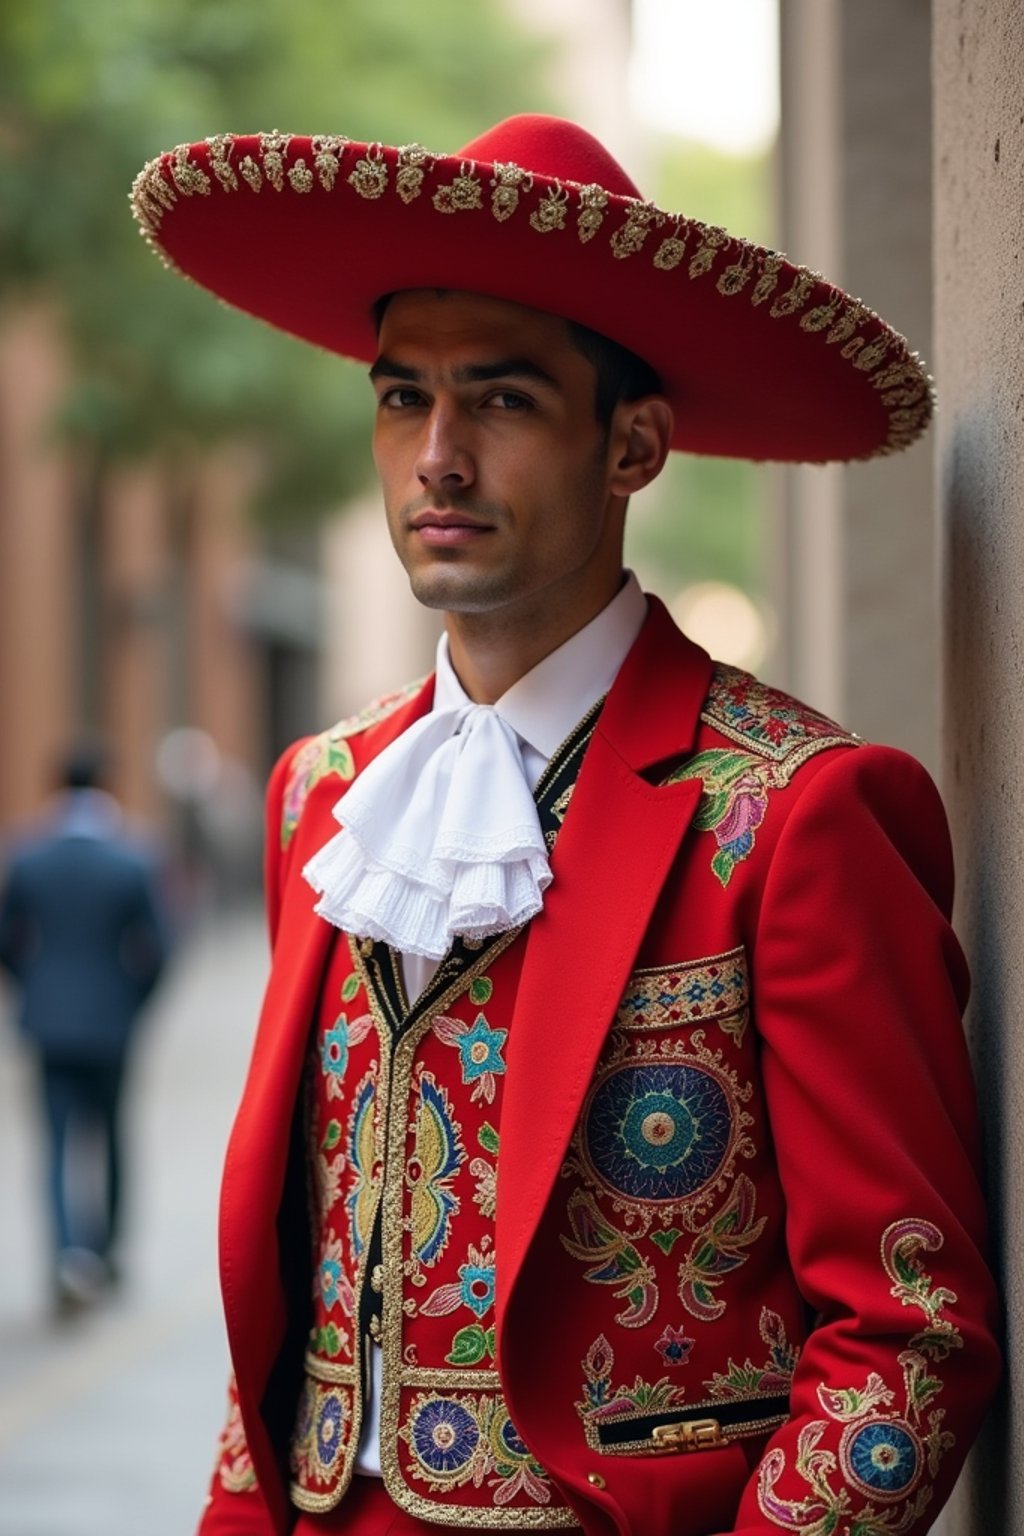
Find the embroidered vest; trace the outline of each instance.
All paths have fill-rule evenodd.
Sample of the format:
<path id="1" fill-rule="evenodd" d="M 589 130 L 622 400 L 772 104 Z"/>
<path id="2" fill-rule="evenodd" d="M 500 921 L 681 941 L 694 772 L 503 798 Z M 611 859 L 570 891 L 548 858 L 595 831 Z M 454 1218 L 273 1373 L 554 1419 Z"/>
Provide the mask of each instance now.
<path id="1" fill-rule="evenodd" d="M 321 1512 L 337 1506 L 350 1482 L 362 1423 L 364 1385 L 372 1339 L 382 1348 L 381 1461 L 385 1485 L 396 1505 L 426 1520 L 478 1528 L 571 1526 L 578 1522 L 509 1419 L 495 1365 L 495 1196 L 506 1044 L 526 939 L 522 928 L 473 947 L 457 941 L 418 1001 L 408 1006 L 398 958 L 387 946 L 339 936 L 327 970 L 307 1068 L 305 1105 L 314 1271 L 313 1324 L 305 1361 L 305 1381 L 291 1447 L 292 1502 L 304 1511 Z M 553 757 L 537 789 L 538 810 L 549 848 L 554 844 L 597 713 L 596 706 Z"/>

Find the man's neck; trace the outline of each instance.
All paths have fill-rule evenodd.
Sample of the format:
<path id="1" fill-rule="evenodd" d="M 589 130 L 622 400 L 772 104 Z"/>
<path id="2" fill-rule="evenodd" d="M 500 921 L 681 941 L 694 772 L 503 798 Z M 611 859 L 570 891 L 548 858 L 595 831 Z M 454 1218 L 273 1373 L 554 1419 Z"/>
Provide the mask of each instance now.
<path id="1" fill-rule="evenodd" d="M 538 613 L 533 622 L 524 622 L 521 613 L 512 620 L 498 612 L 476 613 L 446 613 L 445 620 L 452 665 L 465 692 L 475 703 L 492 704 L 536 666 L 597 616 L 615 595 L 616 587 L 583 610 L 570 609 L 559 613 Z M 620 572 L 618 586 L 624 580 Z"/>

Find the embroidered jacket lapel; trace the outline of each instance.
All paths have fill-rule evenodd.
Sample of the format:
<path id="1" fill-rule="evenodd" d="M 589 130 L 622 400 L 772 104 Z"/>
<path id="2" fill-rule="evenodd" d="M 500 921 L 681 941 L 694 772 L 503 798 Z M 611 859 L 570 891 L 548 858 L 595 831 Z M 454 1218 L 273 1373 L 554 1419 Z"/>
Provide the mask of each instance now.
<path id="1" fill-rule="evenodd" d="M 642 772 L 691 749 L 711 675 L 711 659 L 679 633 L 662 605 L 652 598 L 649 616 L 608 697 L 586 755 L 552 861 L 554 877 L 542 912 L 532 922 L 509 1039 L 498 1174 L 496 1238 L 499 1328 L 529 1244 L 550 1195 L 603 1044 L 663 884 L 696 809 L 702 786 L 696 780 L 658 788 Z"/>

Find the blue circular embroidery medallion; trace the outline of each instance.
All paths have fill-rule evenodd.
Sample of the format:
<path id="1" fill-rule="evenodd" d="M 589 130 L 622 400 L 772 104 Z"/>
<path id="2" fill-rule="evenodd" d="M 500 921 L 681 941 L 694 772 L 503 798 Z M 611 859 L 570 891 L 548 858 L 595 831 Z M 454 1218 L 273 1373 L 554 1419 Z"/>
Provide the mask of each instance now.
<path id="1" fill-rule="evenodd" d="M 922 1446 L 916 1434 L 903 1420 L 875 1420 L 859 1426 L 850 1426 L 844 1433 L 839 1451 L 847 1478 L 864 1493 L 884 1502 L 900 1500 L 909 1494 L 920 1478 L 923 1461 Z"/>
<path id="2" fill-rule="evenodd" d="M 330 1468 L 338 1456 L 342 1443 L 345 1418 L 345 1408 L 340 1396 L 333 1391 L 324 1395 L 320 1402 L 316 1424 L 316 1444 L 319 1461 L 323 1467 Z"/>
<path id="3" fill-rule="evenodd" d="M 480 1433 L 476 1419 L 455 1399 L 431 1398 L 414 1409 L 410 1426 L 410 1440 L 417 1458 L 430 1472 L 444 1476 L 459 1472 L 467 1466 L 478 1446 Z"/>
<path id="4" fill-rule="evenodd" d="M 499 1460 L 525 1461 L 530 1459 L 530 1453 L 511 1420 L 506 1414 L 496 1423 L 497 1433 L 495 1437 L 495 1447 Z"/>
<path id="5" fill-rule="evenodd" d="M 647 1203 L 675 1202 L 695 1196 L 718 1176 L 730 1152 L 735 1126 L 733 1109 L 726 1086 L 706 1067 L 679 1062 L 620 1066 L 593 1091 L 584 1119 L 583 1143 L 587 1158 L 598 1179 L 618 1196 L 634 1202 Z"/>

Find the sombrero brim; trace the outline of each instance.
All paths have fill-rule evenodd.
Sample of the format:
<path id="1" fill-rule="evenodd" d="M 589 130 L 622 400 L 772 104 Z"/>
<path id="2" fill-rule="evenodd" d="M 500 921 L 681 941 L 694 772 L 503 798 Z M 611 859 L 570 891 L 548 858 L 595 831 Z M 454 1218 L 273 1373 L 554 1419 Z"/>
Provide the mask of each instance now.
<path id="1" fill-rule="evenodd" d="M 486 293 L 570 318 L 619 341 L 655 367 L 676 412 L 675 449 L 758 460 L 818 462 L 867 458 L 905 448 L 925 430 L 933 407 L 928 376 L 902 337 L 862 303 L 773 251 L 604 187 L 535 174 L 508 162 L 429 154 L 425 149 L 276 134 L 222 136 L 168 152 L 144 166 L 132 189 L 132 208 L 145 236 L 166 262 L 228 303 L 306 341 L 368 363 L 377 351 L 372 305 L 383 293 L 433 286 Z"/>

